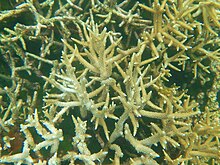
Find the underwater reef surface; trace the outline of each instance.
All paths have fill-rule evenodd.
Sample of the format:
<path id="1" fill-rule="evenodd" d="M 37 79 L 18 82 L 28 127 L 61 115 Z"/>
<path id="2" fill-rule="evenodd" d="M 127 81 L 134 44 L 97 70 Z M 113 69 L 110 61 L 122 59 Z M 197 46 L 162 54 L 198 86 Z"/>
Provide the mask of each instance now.
<path id="1" fill-rule="evenodd" d="M 10 0 L 0 0 L 0 164 L 56 165 L 63 164 L 94 164 L 173 165 L 184 164 L 189 165 L 220 164 L 220 89 L 220 0 L 142 0 L 138 1 L 126 0 Z"/>

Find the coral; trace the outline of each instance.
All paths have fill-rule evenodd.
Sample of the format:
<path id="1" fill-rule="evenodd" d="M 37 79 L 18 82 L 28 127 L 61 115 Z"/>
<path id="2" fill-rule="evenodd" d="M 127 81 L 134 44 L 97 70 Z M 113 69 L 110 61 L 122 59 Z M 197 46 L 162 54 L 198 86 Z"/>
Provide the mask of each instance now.
<path id="1" fill-rule="evenodd" d="M 220 38 L 220 0 L 150 0 L 146 1 L 76 0 L 9 0 L 0 2 L 0 148 L 0 164 L 61 164 L 147 164 L 220 164 L 219 140 L 220 136 L 219 92 L 220 86 Z"/>

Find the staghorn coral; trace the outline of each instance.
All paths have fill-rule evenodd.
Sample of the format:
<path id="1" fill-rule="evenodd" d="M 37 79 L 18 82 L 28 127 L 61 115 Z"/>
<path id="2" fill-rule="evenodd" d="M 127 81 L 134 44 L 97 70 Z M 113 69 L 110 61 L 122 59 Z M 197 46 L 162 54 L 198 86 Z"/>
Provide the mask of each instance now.
<path id="1" fill-rule="evenodd" d="M 219 139 L 220 135 L 219 116 L 219 105 L 220 41 L 219 36 L 220 20 L 220 2 L 216 0 L 201 1 L 195 0 L 167 0 L 143 1 L 79 0 L 20 0 L 14 1 L 0 2 L 0 19 L 1 23 L 0 52 L 0 163 L 23 164 L 144 164 L 220 164 Z"/>

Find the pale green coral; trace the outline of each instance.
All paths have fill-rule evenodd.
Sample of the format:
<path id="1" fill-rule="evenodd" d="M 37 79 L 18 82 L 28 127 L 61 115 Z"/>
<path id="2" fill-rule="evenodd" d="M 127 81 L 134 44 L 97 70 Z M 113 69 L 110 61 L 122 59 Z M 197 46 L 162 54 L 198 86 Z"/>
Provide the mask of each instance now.
<path id="1" fill-rule="evenodd" d="M 144 164 L 220 164 L 219 139 L 219 103 L 220 43 L 219 34 L 220 2 L 216 0 L 201 1 L 195 0 L 172 0 L 138 1 L 84 0 L 20 0 L 14 1 L 10 0 L 6 2 L 0 1 L 0 21 L 1 25 L 0 42 L 0 163 L 25 164 Z"/>

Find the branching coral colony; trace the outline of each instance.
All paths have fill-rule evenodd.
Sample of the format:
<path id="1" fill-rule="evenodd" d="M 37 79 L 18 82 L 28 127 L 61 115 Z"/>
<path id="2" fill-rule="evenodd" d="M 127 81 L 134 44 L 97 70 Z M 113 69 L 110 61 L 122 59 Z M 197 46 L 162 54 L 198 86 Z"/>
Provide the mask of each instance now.
<path id="1" fill-rule="evenodd" d="M 220 117 L 219 100 L 220 78 L 220 0 L 146 0 L 142 1 L 80 0 L 19 0 L 13 1 L 0 1 L 0 19 L 1 23 L 0 52 L 0 164 L 10 163 L 15 164 L 106 164 L 156 164 L 220 164 Z"/>

